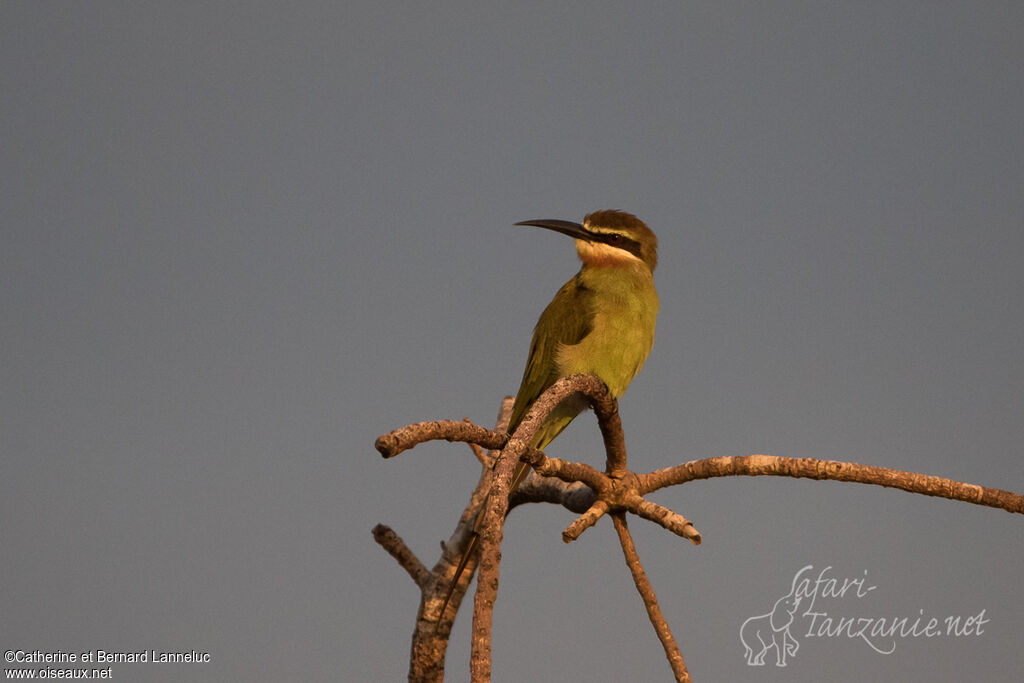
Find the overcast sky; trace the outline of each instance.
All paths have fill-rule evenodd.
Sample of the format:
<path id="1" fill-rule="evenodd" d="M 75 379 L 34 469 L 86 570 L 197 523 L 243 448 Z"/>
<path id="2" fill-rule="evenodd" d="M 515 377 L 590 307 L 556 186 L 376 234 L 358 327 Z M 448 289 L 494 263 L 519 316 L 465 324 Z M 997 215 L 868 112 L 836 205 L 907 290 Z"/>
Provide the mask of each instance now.
<path id="1" fill-rule="evenodd" d="M 632 466 L 640 472 L 703 457 L 764 453 L 881 465 L 1024 492 L 1024 10 L 1019 2 L 227 3 L 0 3 L 0 344 L 0 647 L 5 650 L 209 651 L 209 664 L 112 664 L 116 681 L 385 681 L 405 678 L 419 591 L 369 534 L 375 523 L 389 524 L 431 566 L 454 526 L 479 470 L 464 445 L 427 445 L 386 462 L 372 448 L 377 435 L 415 420 L 467 417 L 489 426 L 502 396 L 517 389 L 534 321 L 553 294 L 579 267 L 568 238 L 512 223 L 532 218 L 578 219 L 596 208 L 637 213 L 658 235 L 661 310 L 653 353 L 620 404 Z M 631 523 L 642 558 L 695 681 L 1017 681 L 1024 666 L 1024 517 L 877 487 L 773 478 L 695 482 L 652 497 L 691 519 L 705 537 L 699 549 L 639 519 Z M 569 512 L 538 504 L 509 517 L 495 622 L 495 681 L 672 680 L 607 519 L 570 546 L 560 542 Z M 899 638 L 885 655 L 860 638 L 810 636 L 813 617 L 800 609 L 792 632 L 801 646 L 786 668 L 747 666 L 739 631 L 746 618 L 768 612 L 804 566 L 876 587 L 863 597 L 820 598 L 814 608 L 838 620 L 985 616 L 981 635 Z M 595 419 L 584 414 L 547 449 L 555 457 L 603 463 Z M 449 649 L 449 681 L 468 680 L 470 602 L 464 603 Z"/>

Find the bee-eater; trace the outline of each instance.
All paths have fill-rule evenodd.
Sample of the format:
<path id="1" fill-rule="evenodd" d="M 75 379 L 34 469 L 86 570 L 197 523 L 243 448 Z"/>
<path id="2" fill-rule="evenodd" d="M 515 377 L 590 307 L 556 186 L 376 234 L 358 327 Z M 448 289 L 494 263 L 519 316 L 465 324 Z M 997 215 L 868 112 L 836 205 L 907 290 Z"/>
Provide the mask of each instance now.
<path id="1" fill-rule="evenodd" d="M 653 272 L 657 263 L 657 238 L 651 230 L 634 215 L 616 210 L 603 210 L 586 215 L 582 224 L 548 219 L 524 221 L 516 224 L 550 229 L 573 237 L 582 268 L 558 292 L 543 312 L 535 328 L 523 377 L 512 410 L 508 432 L 513 433 L 535 400 L 558 379 L 577 373 L 595 375 L 604 381 L 613 397 L 620 398 L 643 365 L 652 347 L 659 301 L 653 280 Z M 548 416 L 529 444 L 543 450 L 587 405 L 583 399 L 566 399 Z M 438 616 L 439 622 L 479 537 L 478 526 L 467 545 Z M 514 492 L 529 471 L 528 464 L 519 463 L 510 489 Z"/>

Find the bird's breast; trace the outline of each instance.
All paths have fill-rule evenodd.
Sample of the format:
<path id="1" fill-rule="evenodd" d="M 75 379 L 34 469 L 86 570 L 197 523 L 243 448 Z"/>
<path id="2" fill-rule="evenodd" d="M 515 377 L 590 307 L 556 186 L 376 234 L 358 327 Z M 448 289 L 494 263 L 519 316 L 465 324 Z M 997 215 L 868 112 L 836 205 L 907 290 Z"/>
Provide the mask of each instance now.
<path id="1" fill-rule="evenodd" d="M 605 277 L 592 277 L 584 284 L 594 292 L 591 304 L 591 330 L 578 344 L 563 345 L 557 350 L 556 362 L 561 376 L 579 373 L 597 375 L 607 384 L 613 396 L 620 397 L 643 365 L 652 347 L 659 303 L 650 273 L 646 272 L 626 279 L 613 272 Z"/>

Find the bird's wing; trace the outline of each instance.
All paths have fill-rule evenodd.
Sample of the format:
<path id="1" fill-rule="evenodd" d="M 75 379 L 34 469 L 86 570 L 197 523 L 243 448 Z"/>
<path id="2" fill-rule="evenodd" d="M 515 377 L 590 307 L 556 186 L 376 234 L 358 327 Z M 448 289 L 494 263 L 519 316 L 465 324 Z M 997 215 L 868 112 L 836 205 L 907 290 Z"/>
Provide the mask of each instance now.
<path id="1" fill-rule="evenodd" d="M 538 397 L 560 377 L 556 360 L 560 346 L 577 344 L 593 330 L 593 292 L 584 286 L 578 274 L 564 285 L 543 312 L 535 328 L 521 384 L 514 403 L 508 432 L 513 432 L 525 415 L 527 410 Z"/>
<path id="2" fill-rule="evenodd" d="M 578 274 L 563 286 L 542 314 L 535 328 L 528 358 L 521 385 L 514 404 L 508 431 L 512 433 L 516 429 L 532 403 L 559 378 L 556 357 L 560 346 L 578 344 L 593 329 L 593 292 L 584 286 Z M 435 634 L 464 569 L 478 542 L 483 514 L 477 517 L 472 534 L 460 560 L 443 602 L 434 630 Z M 529 464 L 520 462 L 515 472 L 511 486 L 513 492 L 530 470 Z M 573 418 L 571 414 L 555 426 L 551 438 Z"/>

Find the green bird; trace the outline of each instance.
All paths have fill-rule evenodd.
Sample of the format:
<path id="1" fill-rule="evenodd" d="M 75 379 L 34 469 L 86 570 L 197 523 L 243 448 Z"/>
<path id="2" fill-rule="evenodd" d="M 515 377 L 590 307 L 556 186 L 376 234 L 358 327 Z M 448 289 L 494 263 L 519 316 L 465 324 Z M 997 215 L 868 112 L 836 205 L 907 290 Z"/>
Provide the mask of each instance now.
<path id="1" fill-rule="evenodd" d="M 535 328 L 523 377 L 513 406 L 508 432 L 513 433 L 536 399 L 558 379 L 577 373 L 595 375 L 604 381 L 615 398 L 622 396 L 643 365 L 652 347 L 659 301 L 653 280 L 653 272 L 657 263 L 657 237 L 643 222 L 632 214 L 614 210 L 602 210 L 587 215 L 581 223 L 548 219 L 524 221 L 516 224 L 551 229 L 573 238 L 582 267 L 558 292 L 542 313 Z M 548 416 L 529 444 L 543 450 L 587 405 L 583 399 L 566 399 Z M 438 617 L 439 623 L 466 564 L 478 541 L 480 515 L 473 533 L 462 556 Z M 511 487 L 513 493 L 529 471 L 528 464 L 519 463 Z"/>

